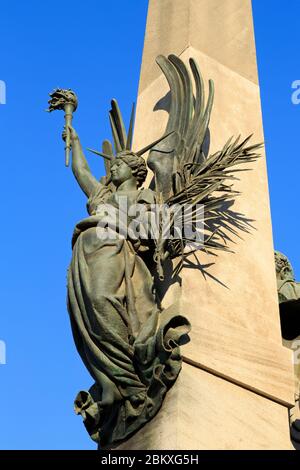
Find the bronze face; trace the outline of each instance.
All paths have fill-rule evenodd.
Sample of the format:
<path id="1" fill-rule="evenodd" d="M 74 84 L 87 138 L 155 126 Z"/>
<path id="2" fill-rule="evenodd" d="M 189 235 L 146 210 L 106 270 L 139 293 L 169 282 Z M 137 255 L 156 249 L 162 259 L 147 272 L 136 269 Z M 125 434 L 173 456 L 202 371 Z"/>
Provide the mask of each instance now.
<path id="1" fill-rule="evenodd" d="M 111 165 L 111 177 L 113 184 L 117 187 L 118 187 L 124 182 L 132 178 L 133 178 L 132 171 L 130 167 L 127 164 L 122 158 L 116 158 Z"/>

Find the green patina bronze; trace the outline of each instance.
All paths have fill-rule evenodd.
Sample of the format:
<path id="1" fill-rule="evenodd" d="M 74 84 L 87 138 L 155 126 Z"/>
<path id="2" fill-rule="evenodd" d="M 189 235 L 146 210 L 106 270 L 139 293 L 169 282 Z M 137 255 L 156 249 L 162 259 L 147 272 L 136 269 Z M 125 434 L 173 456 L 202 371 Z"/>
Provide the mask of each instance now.
<path id="1" fill-rule="evenodd" d="M 82 416 L 88 432 L 101 448 L 114 446 L 138 430 L 158 412 L 168 388 L 174 383 L 181 369 L 180 345 L 187 340 L 190 324 L 175 305 L 165 310 L 161 308 L 161 292 L 165 292 L 173 277 L 165 274 L 172 258 L 181 257 L 180 267 L 191 252 L 199 248 L 188 249 L 189 237 L 185 235 L 179 240 L 173 236 L 163 237 L 167 222 L 161 213 L 158 225 L 158 238 L 120 237 L 123 228 L 118 224 L 109 240 L 99 236 L 99 225 L 103 220 L 103 206 L 120 216 L 122 198 L 126 197 L 130 208 L 137 203 L 150 212 L 153 204 L 163 203 L 170 208 L 189 206 L 189 218 L 192 224 L 197 223 L 197 204 L 204 204 L 207 223 L 203 226 L 204 250 L 211 252 L 221 249 L 228 250 L 229 235 L 248 228 L 248 221 L 239 214 L 235 214 L 230 208 L 237 194 L 227 182 L 234 179 L 235 166 L 255 161 L 260 145 L 247 146 L 248 140 L 231 140 L 216 154 L 208 155 L 209 146 L 208 129 L 214 94 L 213 82 L 209 81 L 209 95 L 206 103 L 202 76 L 195 61 L 190 59 L 190 71 L 177 56 L 171 55 L 167 58 L 159 55 L 157 61 L 170 85 L 171 101 L 168 124 L 164 136 L 136 153 L 131 150 L 134 115 L 133 111 L 127 136 L 118 104 L 114 99 L 109 115 L 114 146 L 107 140 L 103 141 L 102 151 L 91 150 L 105 158 L 106 175 L 99 182 L 92 174 L 82 149 L 78 135 L 68 120 L 64 137 L 70 143 L 72 150 L 72 168 L 75 178 L 88 199 L 87 207 L 89 216 L 76 225 L 72 242 L 72 259 L 68 273 L 68 307 L 75 344 L 84 363 L 95 382 L 89 391 L 80 391 L 75 400 L 75 411 Z M 51 94 L 50 109 L 65 109 L 65 102 L 70 99 L 70 90 Z M 142 188 L 147 174 L 147 166 L 141 154 L 150 149 L 148 164 L 155 174 L 150 188 Z M 195 95 L 193 95 L 192 76 L 195 84 Z M 174 220 L 169 223 L 172 232 Z M 131 220 L 126 212 L 126 222 Z"/>
<path id="2" fill-rule="evenodd" d="M 275 251 L 275 259 L 276 273 L 279 303 L 298 302 L 300 299 L 300 283 L 295 281 L 294 271 L 290 262 L 286 256 L 278 251 Z M 300 302 L 298 305 L 298 310 L 300 307 Z"/>

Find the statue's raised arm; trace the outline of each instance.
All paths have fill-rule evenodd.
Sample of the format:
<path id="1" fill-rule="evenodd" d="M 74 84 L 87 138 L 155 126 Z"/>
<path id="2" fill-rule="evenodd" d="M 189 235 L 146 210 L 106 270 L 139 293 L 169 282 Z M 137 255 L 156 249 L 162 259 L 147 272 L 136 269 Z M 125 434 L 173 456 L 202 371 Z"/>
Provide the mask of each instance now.
<path id="1" fill-rule="evenodd" d="M 79 185 L 88 198 L 101 184 L 92 174 L 87 161 L 84 155 L 80 141 L 78 136 L 75 130 L 72 126 L 68 126 L 70 137 L 72 152 L 72 170 L 75 177 Z"/>

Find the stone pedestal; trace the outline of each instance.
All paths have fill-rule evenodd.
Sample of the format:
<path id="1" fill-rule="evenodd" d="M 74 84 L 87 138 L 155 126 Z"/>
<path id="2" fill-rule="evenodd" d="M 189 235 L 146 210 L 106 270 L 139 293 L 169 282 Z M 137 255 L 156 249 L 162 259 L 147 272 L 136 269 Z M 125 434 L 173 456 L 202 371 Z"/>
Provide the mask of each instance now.
<path id="1" fill-rule="evenodd" d="M 234 186 L 243 193 L 235 201 L 234 210 L 242 213 L 252 220 L 253 227 L 249 233 L 242 233 L 230 246 L 234 253 L 221 253 L 215 258 L 201 253 L 197 256 L 199 264 L 198 268 L 185 267 L 180 274 L 181 285 L 175 283 L 169 289 L 164 299 L 165 307 L 179 299 L 182 311 L 192 323 L 191 342 L 182 348 L 184 359 L 183 369 L 177 382 L 168 395 L 159 414 L 139 432 L 119 448 L 124 449 L 290 449 L 288 410 L 294 403 L 294 384 L 291 351 L 282 346 L 280 328 L 269 201 L 265 155 L 259 161 L 251 164 L 251 171 L 240 173 L 240 180 Z M 167 112 L 155 105 L 170 90 L 155 61 L 157 55 L 175 53 L 186 62 L 190 56 L 197 60 L 206 83 L 210 77 L 215 83 L 215 99 L 210 126 L 211 140 L 210 153 L 220 149 L 231 136 L 254 134 L 252 143 L 263 142 L 263 133 L 251 7 L 251 0 L 150 0 L 138 97 L 134 148 L 140 148 L 162 135 L 167 121 Z"/>

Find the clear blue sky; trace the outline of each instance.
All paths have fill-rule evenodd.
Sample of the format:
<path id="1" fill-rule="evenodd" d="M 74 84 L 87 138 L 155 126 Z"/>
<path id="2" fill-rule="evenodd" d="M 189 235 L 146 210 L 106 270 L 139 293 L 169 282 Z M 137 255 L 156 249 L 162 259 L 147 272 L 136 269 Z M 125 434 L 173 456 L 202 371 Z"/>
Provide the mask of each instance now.
<path id="1" fill-rule="evenodd" d="M 28 0 L 3 2 L 0 7 L 0 78 L 7 84 L 7 105 L 0 105 L 0 149 L 2 173 L 1 297 L 0 337 L 7 344 L 7 365 L 0 365 L 0 449 L 95 449 L 78 416 L 73 414 L 72 403 L 77 390 L 91 386 L 91 380 L 80 360 L 73 344 L 65 303 L 66 293 L 66 271 L 71 255 L 70 241 L 74 225 L 85 213 L 85 199 L 74 180 L 70 170 L 64 167 L 63 145 L 60 136 L 64 113 L 46 114 L 47 92 L 58 86 L 75 89 L 79 97 L 79 106 L 74 123 L 80 132 L 84 146 L 99 148 L 102 139 L 110 135 L 107 119 L 110 98 L 117 97 L 127 120 L 132 102 L 136 98 L 147 7 L 147 0 L 84 1 L 70 0 L 45 2 Z M 291 82 L 300 78 L 299 29 L 300 5 L 299 0 L 254 0 L 253 4 L 263 111 L 275 246 L 289 256 L 300 281 L 300 265 L 298 243 L 300 188 L 299 182 L 300 166 L 300 107 L 291 104 Z M 91 156 L 92 168 L 100 177 L 102 167 L 98 158 Z"/>

